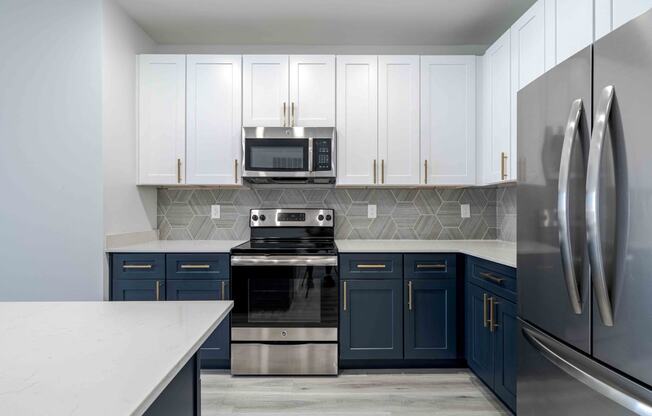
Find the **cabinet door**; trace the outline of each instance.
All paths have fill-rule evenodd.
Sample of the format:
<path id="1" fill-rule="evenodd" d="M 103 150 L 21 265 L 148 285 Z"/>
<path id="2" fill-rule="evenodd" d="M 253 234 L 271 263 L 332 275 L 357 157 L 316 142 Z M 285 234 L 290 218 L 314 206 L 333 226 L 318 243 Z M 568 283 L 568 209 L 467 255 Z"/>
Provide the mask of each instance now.
<path id="1" fill-rule="evenodd" d="M 380 176 L 380 184 L 401 185 L 417 185 L 420 181 L 419 117 L 419 56 L 379 56 L 378 61 L 378 118 L 379 124 L 378 129 L 379 157 L 381 165 Z"/>
<path id="2" fill-rule="evenodd" d="M 187 129 L 186 184 L 206 185 L 235 184 L 240 183 L 240 175 L 238 174 L 241 149 L 241 55 L 188 55 L 187 60 Z"/>
<path id="3" fill-rule="evenodd" d="M 467 284 L 466 321 L 467 343 L 466 348 L 467 362 L 470 368 L 489 386 L 493 388 L 494 368 L 494 347 L 492 334 L 488 326 L 489 300 L 490 294 L 475 285 Z"/>
<path id="4" fill-rule="evenodd" d="M 405 359 L 453 359 L 457 357 L 456 279 L 416 279 L 405 281 L 404 316 Z"/>
<path id="5" fill-rule="evenodd" d="M 345 359 L 403 359 L 402 280 L 370 280 L 344 280 L 340 283 L 341 289 L 340 336 L 340 358 Z"/>
<path id="6" fill-rule="evenodd" d="M 186 72 L 186 55 L 141 55 L 139 65 L 139 184 L 163 185 L 185 183 L 185 144 L 186 96 L 185 92 Z"/>
<path id="7" fill-rule="evenodd" d="M 377 56 L 338 56 L 337 61 L 337 124 L 338 144 L 337 148 L 338 164 L 338 183 L 344 185 L 366 185 L 378 183 L 378 111 Z"/>
<path id="8" fill-rule="evenodd" d="M 476 161 L 475 157 L 476 143 L 476 93 L 475 56 L 423 56 L 421 60 L 421 142 L 424 176 L 424 184 L 463 185 L 475 184 L 476 174 Z M 425 172 L 427 162 L 427 175 Z"/>
<path id="9" fill-rule="evenodd" d="M 518 356 L 517 349 L 517 336 L 518 330 L 517 309 L 515 304 L 497 296 L 492 295 L 494 299 L 492 303 L 494 311 L 493 314 L 496 327 L 493 334 L 495 343 L 494 360 L 494 390 L 499 397 L 514 411 L 516 407 L 517 367 Z"/>
<path id="10" fill-rule="evenodd" d="M 554 56 L 553 66 L 560 63 L 592 43 L 594 34 L 593 33 L 594 21 L 593 6 L 594 0 L 545 0 L 546 26 L 546 44 L 550 45 L 549 53 Z M 547 64 L 549 70 L 551 66 Z M 618 0 L 613 3 L 621 1 L 622 0 Z"/>
<path id="11" fill-rule="evenodd" d="M 646 12 L 652 7 L 652 0 L 595 0 L 595 38 L 596 40 L 624 24 Z"/>
<path id="12" fill-rule="evenodd" d="M 509 179 L 517 180 L 517 98 L 519 90 L 540 76 L 545 72 L 545 29 L 544 0 L 539 0 L 511 27 L 511 113 L 510 150 L 511 156 L 509 164 Z"/>
<path id="13" fill-rule="evenodd" d="M 290 126 L 311 127 L 335 127 L 335 55 L 304 55 L 302 56 L 290 56 L 290 108 Z"/>
<path id="14" fill-rule="evenodd" d="M 114 279 L 112 285 L 112 301 L 154 301 L 165 300 L 165 280 L 130 280 Z"/>
<path id="15" fill-rule="evenodd" d="M 229 280 L 168 280 L 166 292 L 167 300 L 188 301 L 229 300 Z M 230 352 L 230 319 L 225 319 L 203 344 L 200 353 L 200 357 L 202 360 L 202 368 L 210 367 L 215 363 L 208 360 L 228 360 Z"/>
<path id="16" fill-rule="evenodd" d="M 486 52 L 483 59 L 484 75 L 484 91 L 483 138 L 482 143 L 483 151 L 484 183 L 498 182 L 509 178 L 509 172 L 511 137 L 511 55 L 510 30 L 503 35 Z"/>
<path id="17" fill-rule="evenodd" d="M 289 88 L 288 55 L 244 55 L 243 60 L 243 127 L 278 127 L 287 125 L 289 118 L 289 105 L 288 94 Z"/>

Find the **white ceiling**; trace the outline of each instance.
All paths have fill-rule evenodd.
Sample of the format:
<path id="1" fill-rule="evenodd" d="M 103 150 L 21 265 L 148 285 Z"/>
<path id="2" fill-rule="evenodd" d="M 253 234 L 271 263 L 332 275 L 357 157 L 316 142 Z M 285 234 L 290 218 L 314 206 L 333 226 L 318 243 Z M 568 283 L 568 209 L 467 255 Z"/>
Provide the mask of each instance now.
<path id="1" fill-rule="evenodd" d="M 536 0 L 116 0 L 135 21 L 159 44 L 288 45 L 489 45 L 497 38 Z"/>

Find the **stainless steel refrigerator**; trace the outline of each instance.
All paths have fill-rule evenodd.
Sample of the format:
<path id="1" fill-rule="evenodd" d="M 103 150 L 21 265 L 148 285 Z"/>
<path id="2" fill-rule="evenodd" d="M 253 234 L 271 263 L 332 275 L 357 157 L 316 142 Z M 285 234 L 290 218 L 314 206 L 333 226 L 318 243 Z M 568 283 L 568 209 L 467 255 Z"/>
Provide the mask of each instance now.
<path id="1" fill-rule="evenodd" d="M 518 416 L 555 416 L 652 415 L 652 12 L 648 12 L 581 51 L 521 90 L 518 95 L 518 224 L 519 346 L 517 398 Z"/>

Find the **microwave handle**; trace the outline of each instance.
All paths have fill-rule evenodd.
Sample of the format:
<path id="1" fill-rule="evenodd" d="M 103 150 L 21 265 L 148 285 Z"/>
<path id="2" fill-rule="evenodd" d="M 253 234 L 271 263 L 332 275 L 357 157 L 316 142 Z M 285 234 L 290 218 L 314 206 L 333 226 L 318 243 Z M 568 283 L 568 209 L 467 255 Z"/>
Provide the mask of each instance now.
<path id="1" fill-rule="evenodd" d="M 311 172 L 313 171 L 313 138 L 308 138 L 308 171 Z"/>

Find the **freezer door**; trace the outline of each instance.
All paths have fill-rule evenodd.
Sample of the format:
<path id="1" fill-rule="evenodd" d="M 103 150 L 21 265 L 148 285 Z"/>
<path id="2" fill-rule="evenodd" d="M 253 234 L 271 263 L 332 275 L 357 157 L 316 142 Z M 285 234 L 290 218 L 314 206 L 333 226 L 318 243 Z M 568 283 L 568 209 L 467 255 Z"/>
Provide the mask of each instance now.
<path id="1" fill-rule="evenodd" d="M 519 316 L 581 350 L 590 353 L 591 291 L 586 246 L 584 213 L 586 168 L 590 137 L 591 115 L 591 47 L 581 51 L 518 92 L 518 211 L 517 226 L 518 244 Z"/>
<path id="2" fill-rule="evenodd" d="M 521 416 L 558 416 L 562 415 L 585 416 L 609 416 L 652 415 L 652 391 L 625 378 L 599 364 L 587 356 L 551 338 L 523 321 L 519 321 L 519 352 L 517 414 Z"/>
<path id="3" fill-rule="evenodd" d="M 592 277 L 594 286 L 593 353 L 596 358 L 648 385 L 652 385 L 652 55 L 652 12 L 648 12 L 598 41 L 594 46 L 594 100 L 595 122 L 590 152 L 586 208 L 587 214 L 587 229 L 591 246 Z"/>

